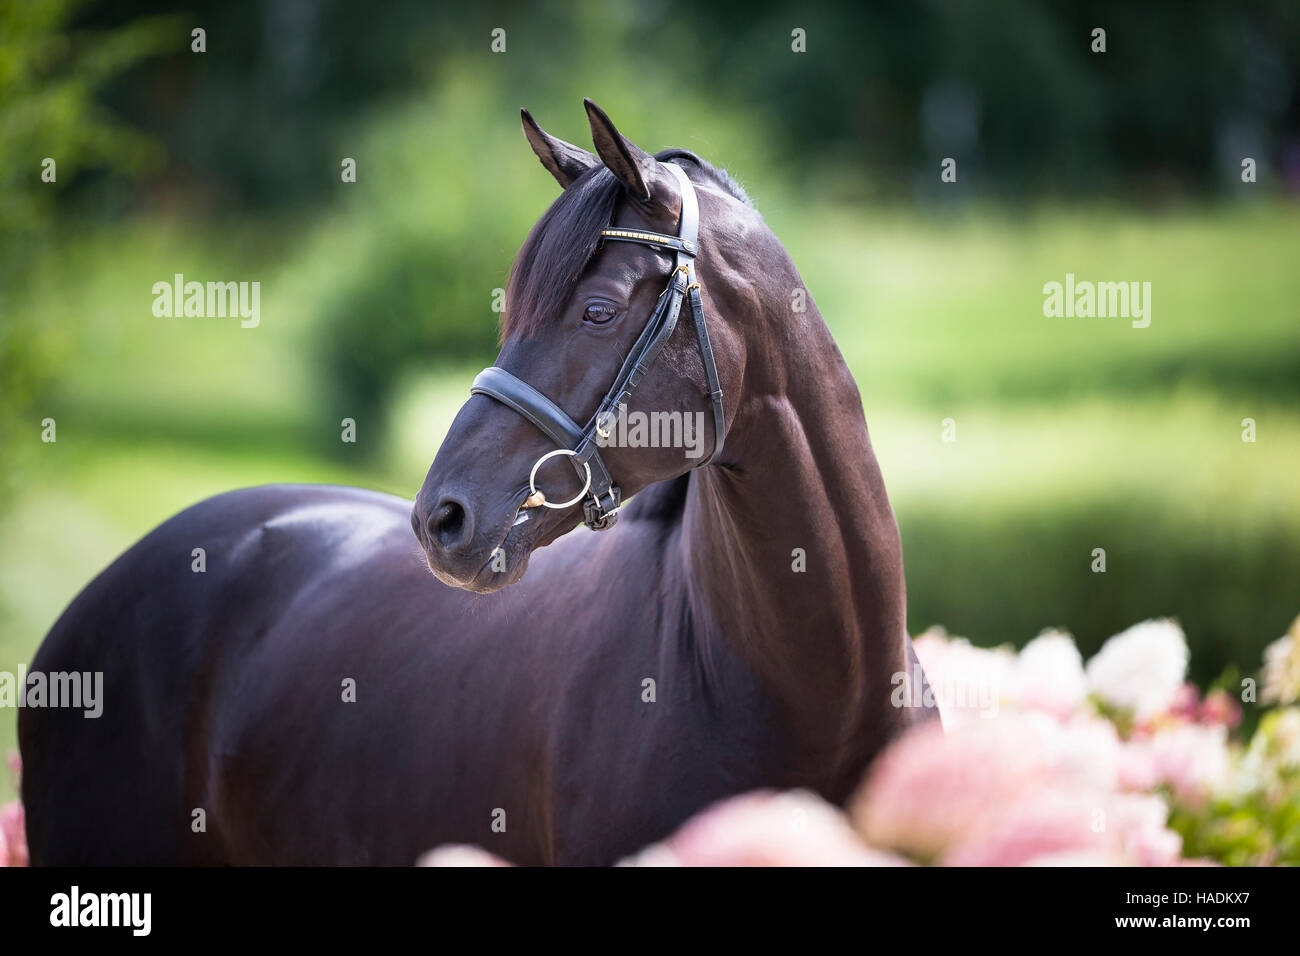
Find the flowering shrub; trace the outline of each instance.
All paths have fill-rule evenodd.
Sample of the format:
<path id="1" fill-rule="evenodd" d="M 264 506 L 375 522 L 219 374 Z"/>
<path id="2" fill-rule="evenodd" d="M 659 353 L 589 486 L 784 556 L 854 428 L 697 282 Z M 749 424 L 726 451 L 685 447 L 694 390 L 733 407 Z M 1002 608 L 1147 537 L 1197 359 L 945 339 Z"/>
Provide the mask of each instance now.
<path id="1" fill-rule="evenodd" d="M 1086 666 L 1070 634 L 1044 632 L 1017 654 L 1007 648 L 981 649 L 934 628 L 914 641 L 943 718 L 907 733 L 881 755 L 844 813 L 806 792 L 744 794 L 705 810 L 664 841 L 624 862 L 629 865 L 1164 865 L 1212 863 L 1259 865 L 1300 864 L 1300 657 L 1300 619 L 1266 653 L 1260 703 L 1271 705 L 1248 740 L 1233 737 L 1243 718 L 1240 704 L 1225 688 L 1203 696 L 1185 680 L 1189 655 L 1183 632 L 1173 620 L 1146 621 L 1110 639 Z M 478 848 L 443 847 L 425 856 L 424 866 L 501 865 L 505 862 Z M 1242 701 L 1255 704 L 1253 680 L 1241 687 Z"/>
<path id="2" fill-rule="evenodd" d="M 878 760 L 850 810 L 861 834 L 875 845 L 899 849 L 920 862 L 1031 864 L 1059 852 L 1101 863 L 1152 865 L 1193 858 L 1235 865 L 1300 864 L 1300 663 L 1300 617 L 1266 652 L 1259 703 L 1271 706 L 1247 740 L 1232 735 L 1242 722 L 1241 704 L 1223 687 L 1202 696 L 1184 680 L 1189 656 L 1182 630 L 1171 620 L 1146 621 L 1110 639 L 1084 667 L 1070 636 L 1046 631 L 1017 654 L 1005 649 L 984 650 L 933 629 L 916 639 L 917 652 L 933 683 L 947 734 L 928 728 L 907 735 Z M 1242 701 L 1255 706 L 1255 681 L 1245 680 L 1240 689 Z M 959 693 L 974 682 L 982 693 Z"/>

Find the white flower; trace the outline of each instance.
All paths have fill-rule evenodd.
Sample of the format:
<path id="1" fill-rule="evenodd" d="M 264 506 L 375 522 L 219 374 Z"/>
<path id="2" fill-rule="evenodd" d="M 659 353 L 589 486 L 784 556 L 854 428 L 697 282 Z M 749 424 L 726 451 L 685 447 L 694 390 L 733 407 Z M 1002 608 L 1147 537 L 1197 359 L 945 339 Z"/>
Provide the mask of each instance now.
<path id="1" fill-rule="evenodd" d="M 1022 649 L 1016 660 L 1013 697 L 1019 708 L 1045 711 L 1061 719 L 1065 719 L 1077 711 L 1087 695 L 1087 684 L 1081 656 L 1070 634 L 1057 630 L 1045 630 Z"/>
<path id="2" fill-rule="evenodd" d="M 1169 619 L 1144 621 L 1109 639 L 1086 666 L 1088 689 L 1109 704 L 1132 711 L 1138 721 L 1155 716 L 1169 707 L 1183 683 L 1189 659 L 1189 651 L 1184 634 L 1176 622 Z"/>
<path id="3" fill-rule="evenodd" d="M 1288 708 L 1277 712 L 1271 723 L 1272 742 L 1279 765 L 1288 768 L 1300 768 L 1300 709 Z"/>
<path id="4" fill-rule="evenodd" d="M 1286 635 L 1268 645 L 1264 653 L 1264 670 L 1261 698 L 1264 703 L 1294 704 L 1300 697 L 1300 617 L 1297 617 Z"/>

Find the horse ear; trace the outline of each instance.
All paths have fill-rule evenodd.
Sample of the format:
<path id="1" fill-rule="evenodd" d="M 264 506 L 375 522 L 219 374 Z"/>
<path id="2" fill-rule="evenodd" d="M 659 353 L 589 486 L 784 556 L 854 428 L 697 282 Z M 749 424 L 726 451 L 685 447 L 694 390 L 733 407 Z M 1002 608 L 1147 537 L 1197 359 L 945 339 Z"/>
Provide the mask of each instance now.
<path id="1" fill-rule="evenodd" d="M 604 165 L 621 181 L 629 194 L 638 199 L 649 199 L 651 194 L 650 187 L 656 177 L 657 160 L 620 134 L 604 111 L 589 99 L 584 98 L 584 104 L 588 115 L 596 151 Z"/>
<path id="2" fill-rule="evenodd" d="M 537 123 L 527 109 L 520 109 L 524 133 L 543 166 L 547 169 L 562 187 L 566 188 L 586 171 L 599 163 L 598 158 L 591 153 L 548 134 Z"/>

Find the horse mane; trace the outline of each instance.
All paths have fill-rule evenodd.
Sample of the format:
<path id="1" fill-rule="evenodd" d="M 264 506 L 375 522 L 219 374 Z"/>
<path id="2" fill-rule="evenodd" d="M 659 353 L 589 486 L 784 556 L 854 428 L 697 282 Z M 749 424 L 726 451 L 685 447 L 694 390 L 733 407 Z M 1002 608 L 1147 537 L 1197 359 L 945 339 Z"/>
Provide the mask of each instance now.
<path id="1" fill-rule="evenodd" d="M 528 336 L 544 327 L 550 318 L 560 313 L 599 245 L 601 231 L 611 223 L 623 187 L 607 168 L 597 164 L 564 189 L 531 230 L 512 265 L 506 292 L 506 307 L 502 316 L 500 332 L 501 341 L 512 335 Z M 685 149 L 667 149 L 655 155 L 659 161 L 673 161 L 687 168 L 693 179 L 714 185 L 746 205 L 753 205 L 747 194 L 730 175 Z"/>

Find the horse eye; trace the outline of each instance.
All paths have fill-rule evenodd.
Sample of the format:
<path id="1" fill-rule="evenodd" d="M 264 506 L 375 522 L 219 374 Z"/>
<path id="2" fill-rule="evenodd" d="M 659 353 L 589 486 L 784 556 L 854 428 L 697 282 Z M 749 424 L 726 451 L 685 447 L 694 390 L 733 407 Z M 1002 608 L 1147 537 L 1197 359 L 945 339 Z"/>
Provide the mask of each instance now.
<path id="1" fill-rule="evenodd" d="M 593 302 L 587 304 L 583 314 L 584 321 L 591 324 L 600 325 L 606 324 L 616 316 L 616 310 L 610 305 L 605 303 Z"/>

